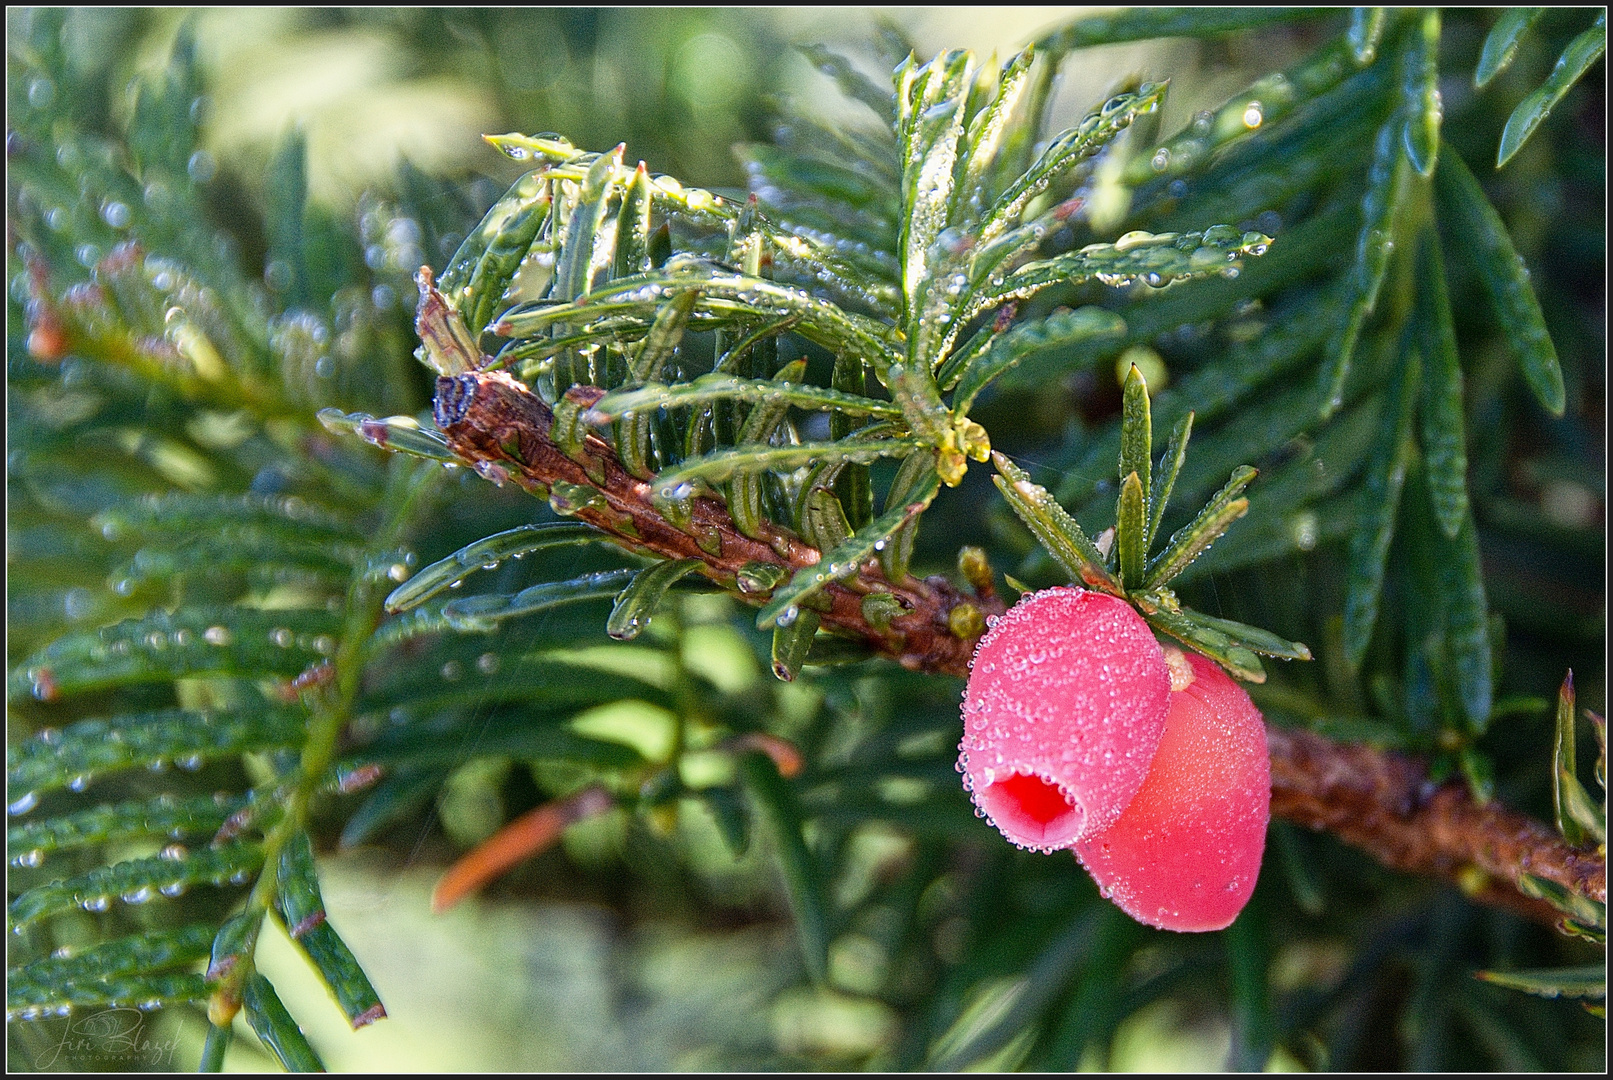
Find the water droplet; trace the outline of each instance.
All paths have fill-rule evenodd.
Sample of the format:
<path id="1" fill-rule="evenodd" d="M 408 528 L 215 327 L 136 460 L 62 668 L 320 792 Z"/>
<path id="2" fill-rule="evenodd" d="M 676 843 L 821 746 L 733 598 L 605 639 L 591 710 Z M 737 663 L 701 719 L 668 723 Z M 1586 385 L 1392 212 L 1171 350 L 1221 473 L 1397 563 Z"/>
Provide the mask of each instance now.
<path id="1" fill-rule="evenodd" d="M 476 666 L 480 672 L 487 675 L 495 674 L 500 668 L 500 657 L 496 654 L 488 651 L 477 658 Z"/>
<path id="2" fill-rule="evenodd" d="M 149 887 L 143 886 L 133 891 L 122 895 L 121 900 L 125 903 L 133 905 L 143 904 L 151 900 L 154 895 L 154 890 Z"/>
<path id="3" fill-rule="evenodd" d="M 33 849 L 12 857 L 12 864 L 20 867 L 35 868 L 41 865 L 44 859 L 44 852 L 39 849 Z"/>
<path id="4" fill-rule="evenodd" d="M 215 646 L 225 646 L 231 642 L 231 633 L 226 627 L 216 625 L 207 628 L 203 634 L 204 640 Z"/>
<path id="5" fill-rule="evenodd" d="M 1250 129 L 1258 128 L 1263 120 L 1263 108 L 1260 102 L 1252 101 L 1246 107 L 1242 119 L 1245 126 Z"/>
<path id="6" fill-rule="evenodd" d="M 458 661 L 450 660 L 443 665 L 440 672 L 442 678 L 446 681 L 454 682 L 460 679 L 463 674 L 463 667 Z"/>
<path id="7" fill-rule="evenodd" d="M 1168 148 L 1162 147 L 1155 152 L 1150 163 L 1152 168 L 1157 172 L 1163 172 L 1169 167 L 1171 158 L 1171 153 Z"/>
<path id="8" fill-rule="evenodd" d="M 102 219 L 111 227 L 121 229 L 129 225 L 132 215 L 130 209 L 126 204 L 116 201 L 111 201 L 104 205 L 101 212 Z"/>
<path id="9" fill-rule="evenodd" d="M 192 772 L 199 770 L 202 766 L 203 760 L 200 755 L 189 755 L 175 760 L 175 765 L 180 769 L 185 771 Z"/>
<path id="10" fill-rule="evenodd" d="M 195 183 L 204 184 L 210 181 L 216 173 L 216 161 L 212 154 L 205 150 L 198 150 L 190 156 L 187 165 L 187 174 Z"/>
<path id="11" fill-rule="evenodd" d="M 1290 524 L 1290 533 L 1296 547 L 1303 551 L 1313 550 L 1318 542 L 1318 515 L 1312 511 L 1305 511 L 1295 515 Z"/>
<path id="12" fill-rule="evenodd" d="M 105 896 L 85 897 L 81 902 L 81 907 L 87 911 L 96 912 L 104 912 L 110 909 L 110 898 Z"/>
<path id="13" fill-rule="evenodd" d="M 171 882 L 160 887 L 159 890 L 163 896 L 170 898 L 175 898 L 181 896 L 187 891 L 187 885 L 183 882 Z"/>
<path id="14" fill-rule="evenodd" d="M 93 780 L 93 775 L 87 773 L 73 776 L 68 782 L 67 787 L 76 793 L 85 791 Z"/>
<path id="15" fill-rule="evenodd" d="M 293 271 L 289 262 L 283 259 L 271 259 L 266 264 L 263 275 L 264 282 L 273 291 L 283 291 L 290 288 L 293 283 Z"/>
<path id="16" fill-rule="evenodd" d="M 287 648 L 294 644 L 295 636 L 291 630 L 283 627 L 278 627 L 270 631 L 269 640 L 278 647 Z"/>

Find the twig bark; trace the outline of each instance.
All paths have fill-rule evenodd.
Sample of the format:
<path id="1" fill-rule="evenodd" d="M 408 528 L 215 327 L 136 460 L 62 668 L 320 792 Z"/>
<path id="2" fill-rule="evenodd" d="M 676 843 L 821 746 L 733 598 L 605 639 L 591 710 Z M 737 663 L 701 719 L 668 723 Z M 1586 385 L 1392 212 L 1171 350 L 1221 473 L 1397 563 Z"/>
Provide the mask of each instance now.
<path id="1" fill-rule="evenodd" d="M 1267 730 L 1273 770 L 1272 813 L 1314 829 L 1330 831 L 1397 870 L 1446 877 L 1475 898 L 1554 924 L 1560 916 L 1554 909 L 1515 890 L 1519 875 L 1529 873 L 1605 903 L 1605 855 L 1570 848 L 1552 829 L 1494 804 L 1478 806 L 1460 784 L 1433 785 L 1423 767 L 1407 757 L 1360 745 L 1338 744 L 1310 732 L 1273 728 Z M 698 496 L 688 501 L 689 521 L 676 525 L 655 505 L 649 484 L 626 471 L 607 442 L 589 434 L 573 457 L 562 452 L 550 438 L 553 416 L 545 401 L 502 371 L 473 371 L 438 378 L 435 420 L 454 451 L 494 481 L 513 480 L 574 517 L 598 527 L 630 550 L 702 560 L 705 576 L 760 604 L 767 594 L 744 594 L 740 571 L 749 563 L 767 563 L 790 573 L 818 562 L 821 553 L 784 530 L 765 526 L 759 538 L 742 534 L 719 499 Z M 827 587 L 823 624 L 914 670 L 965 676 L 977 639 L 956 634 L 947 616 L 966 601 L 985 614 L 1002 613 L 1004 603 L 993 594 L 967 596 L 941 577 L 890 583 L 872 560 L 853 577 Z M 882 629 L 867 622 L 860 601 L 871 591 L 890 591 L 907 610 Z"/>
<path id="2" fill-rule="evenodd" d="M 788 575 L 820 561 L 820 551 L 793 535 L 764 523 L 757 538 L 740 532 L 722 501 L 700 495 L 687 500 L 689 520 L 681 525 L 671 522 L 654 502 L 650 484 L 628 473 L 607 442 L 588 434 L 575 458 L 566 456 L 550 438 L 553 413 L 540 397 L 503 372 L 479 371 L 438 378 L 434 418 L 454 451 L 494 481 L 513 480 L 567 514 L 601 529 L 627 548 L 675 559 L 701 559 L 705 576 L 760 604 L 766 593 L 745 594 L 741 572 L 751 562 L 778 567 Z M 877 559 L 868 561 L 853 578 L 826 586 L 822 623 L 915 670 L 966 672 L 976 639 L 956 636 L 947 619 L 955 606 L 967 601 L 988 616 L 1005 610 L 997 597 L 967 597 L 942 577 L 886 581 Z M 862 597 L 877 591 L 891 593 L 906 610 L 883 628 L 872 625 L 862 614 Z"/>
<path id="3" fill-rule="evenodd" d="M 1423 766 L 1410 758 L 1362 745 L 1339 744 L 1307 731 L 1269 727 L 1273 814 L 1314 829 L 1330 831 L 1392 868 L 1447 878 L 1476 899 L 1511 908 L 1545 923 L 1556 923 L 1562 916 L 1548 904 L 1525 897 L 1515 889 L 1521 873 L 1559 883 L 1576 894 L 1606 902 L 1606 857 L 1593 850 L 1571 849 L 1553 829 L 1494 803 L 1479 806 L 1462 783 L 1431 784 Z"/>

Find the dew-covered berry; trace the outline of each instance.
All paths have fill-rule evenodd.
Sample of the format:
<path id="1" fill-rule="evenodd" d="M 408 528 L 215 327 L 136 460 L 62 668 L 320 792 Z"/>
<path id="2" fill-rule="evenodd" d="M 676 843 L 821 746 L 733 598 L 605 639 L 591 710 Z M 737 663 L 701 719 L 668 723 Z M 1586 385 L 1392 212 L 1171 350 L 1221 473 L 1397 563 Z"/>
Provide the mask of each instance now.
<path id="1" fill-rule="evenodd" d="M 1075 587 L 1058 587 L 1028 595 L 992 625 L 976 649 L 963 705 L 964 730 L 959 765 L 977 808 L 1015 845 L 1047 851 L 1065 848 L 1112 825 L 1143 784 L 1164 729 L 1171 679 L 1161 647 L 1137 612 L 1120 598 Z"/>
<path id="2" fill-rule="evenodd" d="M 1231 923 L 1252 895 L 1261 865 L 1270 807 L 1270 761 L 1263 718 L 1246 693 L 1210 659 L 1169 649 L 1173 685 L 1164 732 L 1143 785 L 1112 826 L 1086 836 L 1075 844 L 1076 854 L 1108 898 L 1137 920 L 1159 928 L 1180 931 L 1218 931 Z"/>

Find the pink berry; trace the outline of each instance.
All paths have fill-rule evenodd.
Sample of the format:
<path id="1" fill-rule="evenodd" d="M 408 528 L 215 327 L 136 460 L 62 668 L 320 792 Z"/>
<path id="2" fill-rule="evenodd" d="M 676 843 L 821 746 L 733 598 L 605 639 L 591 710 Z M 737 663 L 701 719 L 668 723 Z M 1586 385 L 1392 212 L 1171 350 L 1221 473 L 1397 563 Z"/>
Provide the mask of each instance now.
<path id="1" fill-rule="evenodd" d="M 1179 931 L 1218 931 L 1231 923 L 1252 895 L 1261 864 L 1270 808 L 1270 763 L 1263 718 L 1246 693 L 1211 660 L 1171 649 L 1173 685 L 1164 733 L 1143 786 L 1112 827 L 1078 841 L 1075 853 L 1106 895 L 1135 919 L 1155 927 Z"/>
<path id="2" fill-rule="evenodd" d="M 963 707 L 964 731 L 959 766 L 977 807 L 1012 843 L 1046 851 L 1064 848 L 1113 824 L 1143 783 L 1163 731 L 1171 680 L 1161 647 L 1136 611 L 1117 597 L 1073 587 L 1056 587 L 1027 596 L 993 624 L 976 649 Z"/>

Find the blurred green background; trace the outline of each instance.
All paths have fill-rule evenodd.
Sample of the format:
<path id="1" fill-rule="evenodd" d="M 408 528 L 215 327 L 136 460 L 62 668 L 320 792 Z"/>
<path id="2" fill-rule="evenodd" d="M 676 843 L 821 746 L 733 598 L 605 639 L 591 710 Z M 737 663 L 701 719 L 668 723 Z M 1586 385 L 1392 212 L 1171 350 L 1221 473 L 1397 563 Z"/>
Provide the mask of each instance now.
<path id="1" fill-rule="evenodd" d="M 1080 10 L 1037 7 L 897 9 L 828 8 L 328 9 L 76 10 L 70 19 L 73 52 L 83 66 L 125 77 L 163 65 L 181 22 L 190 22 L 210 81 L 204 144 L 245 185 L 293 125 L 308 135 L 311 194 L 333 206 L 350 206 L 366 186 L 389 183 L 403 158 L 429 173 L 471 172 L 513 176 L 518 167 L 491 153 L 478 135 L 512 130 L 561 133 L 579 147 L 627 142 L 627 157 L 704 187 L 740 187 L 745 179 L 731 149 L 735 142 L 768 138 L 778 95 L 794 95 L 826 115 L 861 108 L 846 102 L 791 46 L 817 42 L 864 55 L 881 25 L 899 27 L 925 53 L 956 46 L 1004 56 Z M 1163 129 L 1240 85 L 1239 62 L 1276 67 L 1303 51 L 1247 57 L 1221 45 L 1211 55 L 1192 42 L 1167 40 L 1093 49 L 1064 73 L 1053 116 L 1075 117 L 1128 72 L 1170 73 L 1174 86 Z"/>

